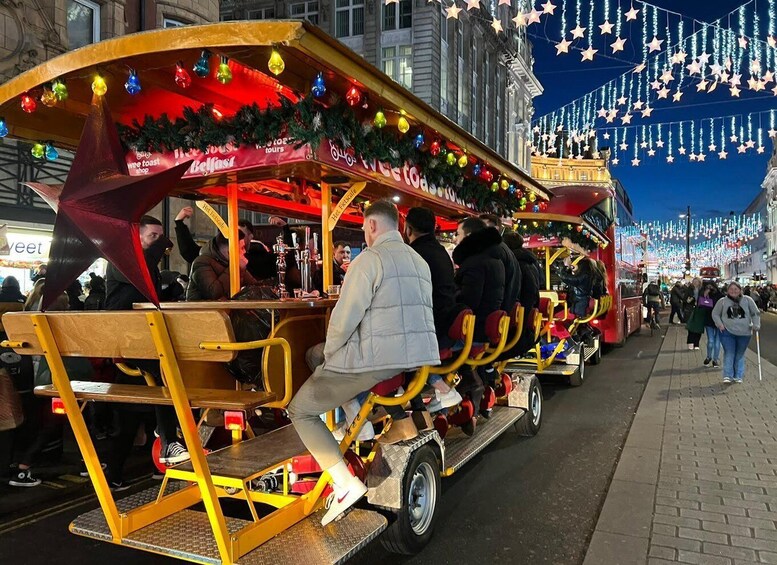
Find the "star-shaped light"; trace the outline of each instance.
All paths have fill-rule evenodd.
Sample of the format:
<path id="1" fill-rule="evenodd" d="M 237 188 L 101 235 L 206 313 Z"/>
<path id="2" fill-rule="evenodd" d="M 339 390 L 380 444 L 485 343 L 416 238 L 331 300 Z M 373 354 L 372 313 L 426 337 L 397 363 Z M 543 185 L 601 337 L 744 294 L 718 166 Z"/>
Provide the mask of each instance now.
<path id="1" fill-rule="evenodd" d="M 686 149 L 686 148 L 682 146 L 678 148 L 678 153 L 681 155 L 685 155 L 687 150 Z"/>
<path id="2" fill-rule="evenodd" d="M 613 53 L 616 53 L 624 50 L 626 40 L 627 39 L 618 37 L 611 45 L 611 46 Z"/>
<path id="3" fill-rule="evenodd" d="M 594 55 L 599 51 L 590 46 L 589 44 L 589 47 L 581 53 L 582 57 L 581 61 L 593 61 L 594 59 Z"/>
<path id="4" fill-rule="evenodd" d="M 715 76 L 719 76 L 723 71 L 723 66 L 719 64 L 715 63 L 710 66 L 710 68 L 712 72 Z"/>
<path id="5" fill-rule="evenodd" d="M 661 81 L 665 84 L 667 84 L 674 80 L 674 78 L 671 69 L 668 69 L 664 71 L 660 77 Z"/>
<path id="6" fill-rule="evenodd" d="M 747 148 L 747 149 L 751 149 L 755 147 L 755 141 L 753 140 L 748 140 L 745 144 Z"/>
<path id="7" fill-rule="evenodd" d="M 641 161 L 637 158 L 636 157 L 631 161 L 631 165 L 635 167 L 639 166 L 639 165 Z"/>
<path id="8" fill-rule="evenodd" d="M 763 81 L 766 83 L 773 82 L 774 80 L 774 72 L 770 70 L 768 70 L 764 73 L 763 77 Z"/>
<path id="9" fill-rule="evenodd" d="M 645 64 L 644 62 L 639 64 L 633 69 L 632 73 L 634 74 L 638 74 L 643 72 L 647 67 L 646 62 Z"/>
<path id="10" fill-rule="evenodd" d="M 704 153 L 700 152 L 697 156 L 697 161 L 699 162 L 703 162 L 706 160 L 706 156 Z"/>
<path id="11" fill-rule="evenodd" d="M 777 130 L 774 129 L 774 128 L 770 128 L 767 132 L 770 138 L 775 138 L 773 137 L 777 136 Z"/>
<path id="12" fill-rule="evenodd" d="M 686 66 L 686 70 L 687 69 L 690 75 L 699 74 L 701 70 L 701 67 L 697 60 L 693 60 L 692 62 L 687 65 Z"/>
<path id="13" fill-rule="evenodd" d="M 608 123 L 612 123 L 617 116 L 618 111 L 616 110 L 612 110 L 608 115 L 606 119 L 607 124 Z"/>
<path id="14" fill-rule="evenodd" d="M 159 303 L 155 287 L 150 276 L 139 237 L 139 219 L 165 197 L 185 173 L 191 162 L 187 161 L 160 173 L 134 177 L 129 175 L 124 151 L 119 141 L 117 129 L 104 98 L 100 98 L 90 109 L 72 165 L 62 190 L 54 186 L 46 194 L 47 200 L 58 197 L 57 210 L 42 306 L 44 310 L 64 292 L 66 288 L 98 258 L 103 256 L 111 263 L 146 297 L 154 303 Z"/>
<path id="15" fill-rule="evenodd" d="M 603 139 L 608 140 L 610 139 L 611 135 L 610 136 L 609 132 L 605 132 L 603 135 Z"/>
<path id="16" fill-rule="evenodd" d="M 491 26 L 494 31 L 497 35 L 501 32 L 503 32 L 503 27 L 501 22 L 498 18 L 494 18 L 492 21 Z"/>
<path id="17" fill-rule="evenodd" d="M 654 37 L 650 43 L 646 44 L 649 49 L 649 52 L 660 51 L 662 45 L 664 41 L 657 38 L 657 36 L 654 36 Z"/>
<path id="18" fill-rule="evenodd" d="M 772 93 L 773 91 L 774 96 L 777 96 L 777 84 L 776 86 L 772 88 Z"/>
<path id="19" fill-rule="evenodd" d="M 681 50 L 675 53 L 672 58 L 672 63 L 675 64 L 680 64 L 684 63 L 684 62 L 687 57 L 687 53 Z"/>
<path id="20" fill-rule="evenodd" d="M 679 90 L 673 94 L 673 102 L 680 102 L 683 95 L 683 92 Z"/>
<path id="21" fill-rule="evenodd" d="M 666 87 L 667 86 L 663 86 L 658 92 L 658 98 L 661 99 L 666 99 L 668 96 L 670 92 Z"/>
<path id="22" fill-rule="evenodd" d="M 528 15 L 521 12 L 518 12 L 516 16 L 512 20 L 516 28 L 522 27 L 527 25 L 528 21 Z"/>
<path id="23" fill-rule="evenodd" d="M 649 157 L 654 157 L 656 153 L 657 152 L 653 149 L 651 149 L 647 151 Z"/>
<path id="24" fill-rule="evenodd" d="M 540 18 L 541 12 L 540 12 L 533 8 L 529 13 L 528 16 L 528 25 L 529 25 L 540 22 Z"/>
<path id="25" fill-rule="evenodd" d="M 658 79 L 657 79 L 650 83 L 650 85 L 651 89 L 655 90 L 659 90 L 661 88 L 662 84 L 660 80 Z"/>
<path id="26" fill-rule="evenodd" d="M 689 161 L 693 162 L 697 160 L 697 157 L 693 152 L 689 154 Z"/>
<path id="27" fill-rule="evenodd" d="M 582 27 L 578 24 L 575 28 L 570 31 L 572 35 L 573 39 L 580 38 L 581 40 L 584 36 L 586 29 L 585 27 Z"/>
<path id="28" fill-rule="evenodd" d="M 768 36 L 767 37 L 767 42 L 769 46 L 773 48 L 777 48 L 777 40 L 774 36 L 770 35 Z"/>
<path id="29" fill-rule="evenodd" d="M 766 81 L 760 80 L 756 83 L 754 90 L 757 92 L 760 91 L 765 90 L 766 86 Z"/>
<path id="30" fill-rule="evenodd" d="M 740 154 L 745 154 L 747 149 L 747 146 L 744 144 L 742 144 L 737 147 L 737 152 Z"/>
<path id="31" fill-rule="evenodd" d="M 499 0 L 498 5 L 500 6 L 505 5 L 510 6 L 512 2 L 510 1 L 512 0 Z"/>
<path id="32" fill-rule="evenodd" d="M 581 154 L 579 154 L 574 157 L 577 160 L 581 160 L 583 159 L 583 155 Z"/>
<path id="33" fill-rule="evenodd" d="M 662 140 L 660 139 L 656 142 L 656 146 L 659 148 L 663 148 L 665 142 Z"/>
<path id="34" fill-rule="evenodd" d="M 747 81 L 748 87 L 752 90 L 756 90 L 759 81 L 752 77 Z"/>
<path id="35" fill-rule="evenodd" d="M 455 3 L 450 6 L 446 8 L 446 19 L 459 19 L 459 15 L 462 9 L 457 7 Z"/>
<path id="36" fill-rule="evenodd" d="M 746 49 L 748 45 L 748 39 L 744 36 L 740 36 L 738 39 L 739 47 L 743 49 Z"/>
<path id="37" fill-rule="evenodd" d="M 740 89 L 736 86 L 732 86 L 730 89 L 730 93 L 732 97 L 740 97 Z"/>
<path id="38" fill-rule="evenodd" d="M 696 58 L 698 59 L 698 60 L 700 64 L 705 65 L 709 64 L 710 54 L 704 52 Z"/>
<path id="39" fill-rule="evenodd" d="M 762 67 L 760 61 L 757 59 L 752 60 L 752 61 L 750 65 L 750 71 L 755 74 L 760 73 Z"/>
<path id="40" fill-rule="evenodd" d="M 757 153 L 759 154 L 763 154 L 765 152 L 765 148 L 763 146 L 759 146 L 757 149 Z"/>
<path id="41" fill-rule="evenodd" d="M 697 92 L 706 91 L 706 89 L 709 84 L 709 83 L 706 79 L 702 79 L 696 86 L 697 90 Z"/>
<path id="42" fill-rule="evenodd" d="M 667 163 L 671 163 L 670 164 L 674 162 L 674 157 L 671 155 L 670 155 L 666 157 L 666 159 Z"/>
<path id="43" fill-rule="evenodd" d="M 569 47 L 571 46 L 571 42 L 569 41 L 565 38 L 563 38 L 561 42 L 560 42 L 555 46 L 557 50 L 557 56 L 563 53 L 568 53 L 569 51 Z"/>
<path id="44" fill-rule="evenodd" d="M 725 150 L 721 150 L 718 154 L 719 159 L 724 160 L 727 158 L 728 154 Z"/>
<path id="45" fill-rule="evenodd" d="M 644 102 L 640 100 L 637 100 L 637 101 L 633 103 L 633 109 L 636 110 L 640 110 L 643 108 L 644 104 Z"/>
<path id="46" fill-rule="evenodd" d="M 604 24 L 599 25 L 600 30 L 600 34 L 604 35 L 607 34 L 611 34 L 614 26 L 614 24 L 610 23 L 609 20 L 605 20 Z"/>
<path id="47" fill-rule="evenodd" d="M 651 116 L 653 110 L 654 109 L 649 106 L 647 106 L 642 110 L 641 114 L 643 118 L 647 118 Z"/>
<path id="48" fill-rule="evenodd" d="M 602 107 L 598 110 L 597 115 L 597 117 L 601 118 L 605 118 L 607 114 L 607 112 L 606 108 Z"/>
<path id="49" fill-rule="evenodd" d="M 708 147 L 709 151 L 711 152 L 715 152 L 717 151 L 717 147 L 715 143 L 711 143 Z"/>
<path id="50" fill-rule="evenodd" d="M 735 143 L 738 142 L 738 137 L 736 134 L 732 134 L 730 137 L 730 139 L 731 143 Z"/>
<path id="51" fill-rule="evenodd" d="M 619 163 L 620 162 L 618 158 L 616 157 L 617 158 L 613 158 L 611 162 L 612 165 L 617 166 Z"/>
<path id="52" fill-rule="evenodd" d="M 731 76 L 727 71 L 723 71 L 719 76 L 720 82 L 724 83 L 728 83 L 731 77 Z"/>
<path id="53" fill-rule="evenodd" d="M 627 100 L 625 96 L 620 96 L 616 101 L 617 105 L 621 106 L 626 104 L 626 102 Z"/>
<path id="54" fill-rule="evenodd" d="M 467 11 L 470 11 L 474 9 L 480 9 L 480 0 L 466 0 L 466 7 Z"/>
<path id="55" fill-rule="evenodd" d="M 557 7 L 556 5 L 552 4 L 553 3 L 549 0 L 544 4 L 542 4 L 543 10 L 542 14 L 554 15 L 554 12 Z M 507 0 L 508 6 L 511 0 Z"/>
<path id="56" fill-rule="evenodd" d="M 627 21 L 633 21 L 637 19 L 637 15 L 638 15 L 640 11 L 636 9 L 632 5 L 630 10 L 625 13 L 626 22 Z"/>
<path id="57" fill-rule="evenodd" d="M 622 142 L 619 147 L 620 150 L 624 151 L 628 150 L 628 145 L 626 142 Z"/>
<path id="58" fill-rule="evenodd" d="M 648 143 L 645 141 L 644 141 L 640 143 L 640 148 L 642 149 L 646 149 L 648 147 Z"/>
<path id="59" fill-rule="evenodd" d="M 632 114 L 628 112 L 621 117 L 623 125 L 624 124 L 630 124 L 633 116 L 632 115 Z"/>

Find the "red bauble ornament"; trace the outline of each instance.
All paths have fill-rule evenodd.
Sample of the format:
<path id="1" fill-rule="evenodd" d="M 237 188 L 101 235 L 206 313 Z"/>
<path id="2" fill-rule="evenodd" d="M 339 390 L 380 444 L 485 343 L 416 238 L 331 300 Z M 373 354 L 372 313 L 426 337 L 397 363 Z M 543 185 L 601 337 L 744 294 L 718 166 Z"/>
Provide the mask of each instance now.
<path id="1" fill-rule="evenodd" d="M 356 106 L 360 103 L 362 99 L 362 95 L 360 91 L 353 85 L 347 92 L 345 97 L 347 102 L 350 106 Z"/>
<path id="2" fill-rule="evenodd" d="M 576 229 L 577 232 L 582 232 L 583 228 L 582 225 L 577 225 L 575 229 Z"/>
<path id="3" fill-rule="evenodd" d="M 37 103 L 33 97 L 26 93 L 21 96 L 21 107 L 24 112 L 29 113 L 33 113 L 37 108 Z"/>
<path id="4" fill-rule="evenodd" d="M 441 145 L 439 141 L 436 140 L 431 143 L 430 148 L 430 153 L 434 156 L 436 156 L 440 153 L 441 149 Z"/>
<path id="5" fill-rule="evenodd" d="M 176 65 L 175 77 L 174 80 L 177 86 L 184 89 L 189 87 L 191 83 L 191 77 L 187 70 L 183 66 L 182 62 L 178 62 Z"/>
<path id="6" fill-rule="evenodd" d="M 494 177 L 493 173 L 489 170 L 484 168 L 481 174 L 481 176 L 486 182 L 490 182 L 492 181 Z"/>

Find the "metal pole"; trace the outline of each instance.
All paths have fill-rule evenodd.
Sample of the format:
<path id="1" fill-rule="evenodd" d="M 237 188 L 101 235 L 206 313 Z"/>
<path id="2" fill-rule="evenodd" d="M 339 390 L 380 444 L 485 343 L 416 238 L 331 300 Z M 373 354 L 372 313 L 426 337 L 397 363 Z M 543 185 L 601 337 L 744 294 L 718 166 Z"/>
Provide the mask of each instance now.
<path id="1" fill-rule="evenodd" d="M 690 243 L 691 219 L 691 209 L 690 204 L 687 208 L 686 221 L 686 271 L 689 278 L 691 273 Z"/>

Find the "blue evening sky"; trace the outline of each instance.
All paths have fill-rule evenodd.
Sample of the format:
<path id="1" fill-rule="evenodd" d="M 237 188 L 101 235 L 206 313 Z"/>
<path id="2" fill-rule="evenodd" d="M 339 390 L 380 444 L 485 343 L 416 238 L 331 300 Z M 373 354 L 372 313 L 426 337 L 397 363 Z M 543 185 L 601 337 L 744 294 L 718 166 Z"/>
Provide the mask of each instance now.
<path id="1" fill-rule="evenodd" d="M 727 147 L 728 159 L 720 161 L 715 155 L 708 155 L 705 163 L 696 163 L 679 156 L 673 164 L 667 164 L 664 157 L 644 158 L 640 167 L 634 167 L 625 159 L 611 171 L 625 186 L 634 204 L 636 218 L 644 220 L 668 220 L 676 218 L 690 204 L 695 214 L 708 217 L 726 215 L 731 211 L 741 212 L 759 192 L 771 151 L 771 144 L 764 132 L 766 152 L 760 156 L 751 150 L 745 155 L 737 155 L 734 146 Z M 535 62 L 534 69 L 546 92 L 535 100 L 536 111 L 535 118 L 546 114 L 602 85 L 633 67 L 622 62 L 596 56 L 594 63 L 581 63 L 579 51 L 557 57 L 553 44 L 533 36 Z M 653 123 L 694 118 L 704 118 L 777 108 L 777 99 L 768 90 L 752 96 L 744 89 L 741 100 L 729 96 L 727 88 L 712 95 L 698 93 L 692 88 L 685 91 L 682 103 L 665 103 L 656 104 L 652 119 L 637 123 Z M 656 0 L 655 4 L 709 23 L 735 9 L 744 2 L 737 0 L 687 0 L 680 2 L 669 0 Z M 631 48 L 620 54 L 634 61 L 641 60 L 641 47 L 629 42 Z M 545 35 L 544 24 L 530 26 L 531 35 Z M 546 27 L 548 36 L 558 41 L 557 17 L 555 26 Z M 623 35 L 629 37 L 628 29 L 624 25 Z M 603 0 L 589 0 L 601 4 Z"/>

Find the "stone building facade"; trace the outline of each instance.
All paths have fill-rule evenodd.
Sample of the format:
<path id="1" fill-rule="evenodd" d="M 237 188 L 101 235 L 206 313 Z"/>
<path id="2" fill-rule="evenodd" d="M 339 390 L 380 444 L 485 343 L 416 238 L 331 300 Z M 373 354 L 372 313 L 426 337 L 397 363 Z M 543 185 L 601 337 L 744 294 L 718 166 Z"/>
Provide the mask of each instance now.
<path id="1" fill-rule="evenodd" d="M 509 10 L 499 7 L 497 0 L 487 0 L 480 3 L 481 9 L 470 13 L 462 10 L 458 20 L 446 18 L 445 5 L 424 0 L 402 0 L 388 5 L 382 0 L 307 0 L 303 1 L 245 0 L 221 0 L 221 20 L 305 18 L 339 40 L 496 151 L 526 172 L 530 172 L 529 126 L 533 112 L 532 99 L 542 93 L 542 87 L 532 71 L 533 63 L 530 44 L 523 28 L 517 31 L 510 20 L 517 14 L 518 1 Z M 496 34 L 483 16 L 483 12 L 499 14 L 505 33 Z"/>
<path id="2" fill-rule="evenodd" d="M 765 267 L 767 280 L 773 283 L 777 283 L 777 146 L 773 146 L 772 155 L 768 163 L 766 176 L 762 184 L 765 208 L 763 219 L 765 230 Z"/>

